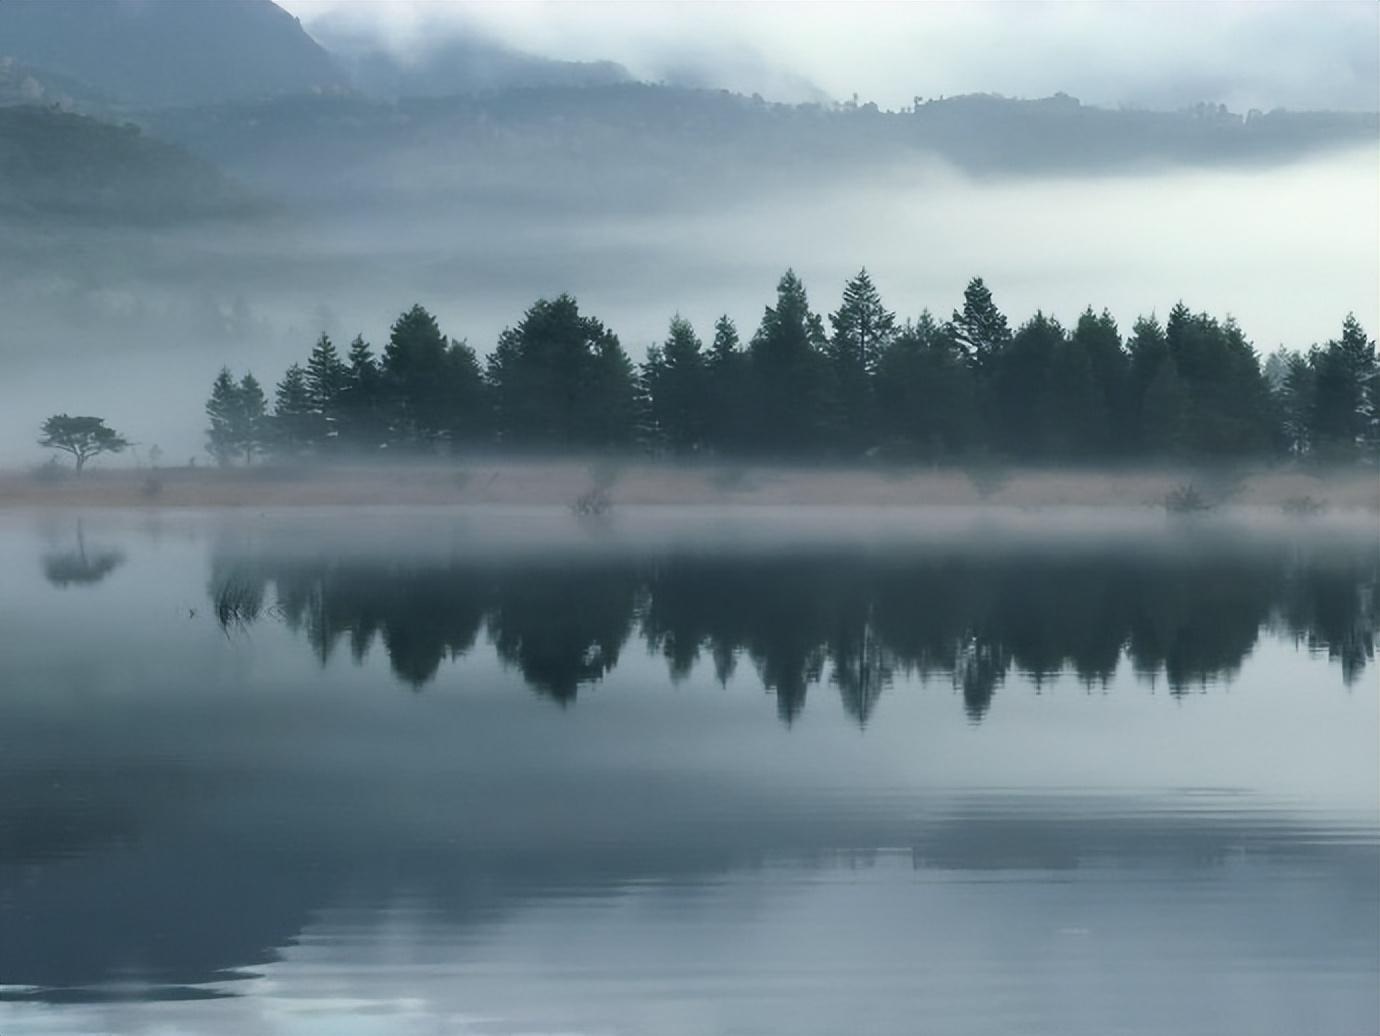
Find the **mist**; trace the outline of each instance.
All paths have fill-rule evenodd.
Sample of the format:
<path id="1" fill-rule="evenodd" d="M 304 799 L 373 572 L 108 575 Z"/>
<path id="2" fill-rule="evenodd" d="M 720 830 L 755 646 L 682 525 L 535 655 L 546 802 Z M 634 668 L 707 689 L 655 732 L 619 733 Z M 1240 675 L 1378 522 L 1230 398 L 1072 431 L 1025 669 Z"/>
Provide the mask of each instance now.
<path id="1" fill-rule="evenodd" d="M 636 361 L 678 312 L 705 334 L 723 312 L 750 336 L 781 272 L 790 265 L 802 277 L 816 310 L 833 310 L 845 280 L 866 265 L 888 305 L 909 318 L 928 308 L 941 319 L 960 304 L 964 283 L 980 274 L 1015 323 L 1042 309 L 1070 325 L 1085 307 L 1108 308 L 1126 330 L 1138 314 L 1165 314 L 1177 300 L 1239 321 L 1263 357 L 1281 344 L 1300 349 L 1335 336 L 1343 315 L 1354 311 L 1367 327 L 1378 323 L 1377 152 L 1360 147 L 1264 168 L 1166 169 L 1100 176 L 972 177 L 938 161 L 898 163 L 844 183 L 797 183 L 726 198 L 681 197 L 673 205 L 579 205 L 551 211 L 551 200 L 479 206 L 438 188 L 379 191 L 379 202 L 151 228 L 69 225 L 13 228 L 1 295 L 10 317 L 2 345 L 11 362 L 0 420 L 0 458 L 7 466 L 37 461 L 32 429 L 52 411 L 102 413 L 145 447 L 156 443 L 170 460 L 201 455 L 205 394 L 220 365 L 252 370 L 269 385 L 324 332 L 343 343 L 357 333 L 380 346 L 399 312 L 418 301 L 435 313 L 444 332 L 485 353 L 534 300 L 568 291 L 613 329 Z M 88 365 L 100 377 L 72 377 L 73 362 Z"/>

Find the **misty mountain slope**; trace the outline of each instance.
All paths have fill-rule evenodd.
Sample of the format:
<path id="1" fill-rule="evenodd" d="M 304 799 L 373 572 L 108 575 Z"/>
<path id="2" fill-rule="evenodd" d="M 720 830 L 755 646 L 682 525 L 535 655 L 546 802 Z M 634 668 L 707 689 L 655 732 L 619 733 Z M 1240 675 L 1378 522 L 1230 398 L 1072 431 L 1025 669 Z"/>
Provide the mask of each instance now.
<path id="1" fill-rule="evenodd" d="M 179 147 L 151 138 L 132 125 L 115 125 L 89 117 L 36 106 L 0 107 L 0 215 L 10 220 L 89 220 L 106 223 L 165 223 L 216 215 L 250 212 L 249 196 L 206 161 L 189 155 Z"/>
<path id="2" fill-rule="evenodd" d="M 338 17 L 325 16 L 311 23 L 311 35 L 331 52 L 354 88 L 370 96 L 391 99 L 402 97 L 434 97 L 531 86 L 577 87 L 631 82 L 633 78 L 625 68 L 612 61 L 581 62 L 552 59 L 522 52 L 492 41 L 472 36 L 451 37 L 417 54 L 402 58 L 382 47 L 374 36 L 354 31 Z"/>
<path id="3" fill-rule="evenodd" d="M 385 103 L 355 96 L 289 97 L 262 102 L 159 112 L 148 117 L 158 133 L 258 184 L 311 204 L 351 196 L 500 197 L 562 205 L 610 205 L 623 208 L 744 195 L 786 184 L 815 182 L 938 159 L 974 176 L 1001 177 L 1135 173 L 1175 166 L 1267 165 L 1297 160 L 1318 152 L 1377 141 L 1380 116 L 1368 113 L 1255 112 L 1244 118 L 1211 106 L 1175 113 L 1092 108 L 1064 95 L 1029 102 L 982 95 L 931 101 L 897 113 L 870 106 L 779 105 L 724 92 L 639 84 L 576 88 L 544 87 Z"/>
<path id="4" fill-rule="evenodd" d="M 22 63 L 12 57 L 0 56 L 0 105 L 33 104 L 57 105 L 66 110 L 93 114 L 109 112 L 116 106 L 113 98 L 80 80 Z"/>
<path id="5" fill-rule="evenodd" d="M 153 0 L 5 0 L 0 3 L 0 56 L 80 82 L 131 105 L 183 105 L 343 87 L 343 78 L 328 53 L 307 34 L 295 18 L 269 0 L 231 0 L 172 2 Z"/>

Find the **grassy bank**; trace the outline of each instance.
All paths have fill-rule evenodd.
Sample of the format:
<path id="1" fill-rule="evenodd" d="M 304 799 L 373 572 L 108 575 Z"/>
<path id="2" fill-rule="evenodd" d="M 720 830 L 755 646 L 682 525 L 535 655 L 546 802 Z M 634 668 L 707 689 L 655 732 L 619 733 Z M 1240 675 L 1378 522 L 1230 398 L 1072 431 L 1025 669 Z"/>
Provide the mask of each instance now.
<path id="1" fill-rule="evenodd" d="M 600 459 L 519 460 L 474 457 L 427 463 L 363 463 L 299 466 L 278 464 L 239 468 L 94 468 L 79 476 L 57 470 L 0 473 L 0 507 L 230 508 L 245 507 L 418 505 L 570 505 L 596 489 L 613 505 L 881 506 L 1158 507 L 1188 486 L 1208 508 L 1226 505 L 1380 510 L 1380 481 L 1373 470 L 1316 471 L 1279 469 L 1236 471 L 1198 469 L 1066 470 L 1003 468 L 796 467 L 742 464 L 668 464 Z"/>

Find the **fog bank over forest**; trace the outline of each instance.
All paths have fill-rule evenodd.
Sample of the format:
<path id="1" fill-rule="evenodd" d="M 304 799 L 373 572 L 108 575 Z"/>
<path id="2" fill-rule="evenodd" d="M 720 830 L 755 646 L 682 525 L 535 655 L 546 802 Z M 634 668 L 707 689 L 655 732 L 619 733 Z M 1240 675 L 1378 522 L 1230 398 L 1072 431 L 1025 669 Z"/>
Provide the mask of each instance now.
<path id="1" fill-rule="evenodd" d="M 145 448 L 157 443 L 170 462 L 204 454 L 202 401 L 219 366 L 255 370 L 269 385 L 325 331 L 343 345 L 358 332 L 380 347 L 398 313 L 419 302 L 483 358 L 536 299 L 568 292 L 615 333 L 636 362 L 679 312 L 705 337 L 724 312 L 750 337 L 783 269 L 794 267 L 820 314 L 836 309 L 844 281 L 866 265 L 888 306 L 903 318 L 953 312 L 970 277 L 982 276 L 1015 326 L 1041 308 L 1070 326 L 1086 306 L 1110 309 L 1125 335 L 1139 314 L 1165 315 L 1175 302 L 1238 321 L 1263 358 L 1281 344 L 1300 349 L 1335 336 L 1349 310 L 1369 329 L 1380 324 L 1378 117 L 1372 112 L 1227 112 L 1213 101 L 1245 95 L 1221 86 L 1189 111 L 1113 110 L 1058 96 L 1032 101 L 967 96 L 881 109 L 867 103 L 786 105 L 710 90 L 630 82 L 647 70 L 631 60 L 627 79 L 582 51 L 541 49 L 519 33 L 445 37 L 466 56 L 469 79 L 370 80 L 308 33 L 333 10 L 289 3 L 308 31 L 268 3 L 205 5 L 224 16 L 203 41 L 193 9 L 158 30 L 178 35 L 204 66 L 177 105 L 141 74 L 113 15 L 105 51 L 63 46 L 62 4 L 7 5 L 12 25 L 28 24 L 27 51 L 0 59 L 0 304 L 6 314 L 0 345 L 7 367 L 0 417 L 0 464 L 32 463 L 36 425 L 52 412 L 99 413 Z M 275 96 L 246 96 L 230 44 L 292 57 Z M 1306 52 L 1316 58 L 1333 37 L 1319 30 Z"/>

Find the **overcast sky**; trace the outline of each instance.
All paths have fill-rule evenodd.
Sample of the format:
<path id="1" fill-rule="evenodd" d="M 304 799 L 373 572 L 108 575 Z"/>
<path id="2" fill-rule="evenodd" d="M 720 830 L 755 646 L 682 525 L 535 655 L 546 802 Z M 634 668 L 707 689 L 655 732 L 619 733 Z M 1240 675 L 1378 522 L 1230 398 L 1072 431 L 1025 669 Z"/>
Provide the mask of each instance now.
<path id="1" fill-rule="evenodd" d="M 570 59 L 613 59 L 646 80 L 672 77 L 790 100 L 805 99 L 811 85 L 839 100 L 854 94 L 892 108 L 922 97 L 988 90 L 1015 96 L 1043 96 L 1062 89 L 1090 103 L 1175 107 L 1201 100 L 1224 103 L 1236 110 L 1272 107 L 1366 109 L 1380 108 L 1380 3 L 1356 2 L 1196 3 L 1167 0 L 1090 3 L 686 3 L 669 0 L 629 3 L 420 0 L 278 0 L 309 27 L 324 20 L 377 30 L 390 48 L 407 54 L 443 38 L 448 31 L 478 33 L 542 55 Z"/>

